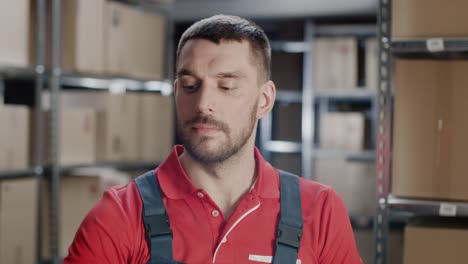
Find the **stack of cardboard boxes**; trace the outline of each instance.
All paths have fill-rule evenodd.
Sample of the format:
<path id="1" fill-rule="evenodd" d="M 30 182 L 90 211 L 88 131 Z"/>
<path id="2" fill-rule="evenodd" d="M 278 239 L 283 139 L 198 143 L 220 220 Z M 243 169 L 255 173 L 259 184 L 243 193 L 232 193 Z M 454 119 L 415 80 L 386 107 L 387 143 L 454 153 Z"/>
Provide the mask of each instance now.
<path id="1" fill-rule="evenodd" d="M 2 96 L 0 98 L 0 170 L 9 170 L 24 169 L 28 167 L 29 145 L 30 147 L 29 138 L 29 132 L 30 128 L 29 117 L 29 111 L 26 106 L 14 105 L 4 105 Z"/>
<path id="2" fill-rule="evenodd" d="M 37 179 L 31 178 L 29 179 L 0 180 L 0 263 L 35 263 L 37 213 Z M 87 213 L 102 196 L 104 191 L 115 185 L 124 185 L 130 181 L 130 176 L 113 170 L 99 169 L 88 170 L 61 177 L 58 212 L 60 221 L 59 227 L 60 255 L 66 257 L 70 245 L 81 222 Z M 48 220 L 50 216 L 50 210 L 48 204 L 50 191 L 49 186 L 44 186 L 43 194 L 44 207 L 42 211 L 43 226 L 42 253 L 46 260 L 50 255 L 49 241 L 50 229 Z"/>
<path id="3" fill-rule="evenodd" d="M 314 88 L 318 90 L 339 89 L 355 89 L 358 85 L 358 42 L 356 38 L 348 37 L 346 38 L 317 38 L 313 44 L 313 72 Z"/>
<path id="4" fill-rule="evenodd" d="M 364 63 L 366 89 L 376 89 L 377 85 L 377 62 L 378 48 L 376 40 L 374 38 L 366 40 L 365 51 L 365 60 L 360 62 L 358 58 L 358 39 L 351 37 L 320 37 L 315 39 L 312 46 L 313 50 L 312 59 L 313 57 L 313 72 L 305 74 L 312 74 L 313 86 L 313 90 L 341 90 L 352 91 L 358 89 L 359 83 L 358 77 L 359 63 Z M 272 77 L 276 85 L 278 90 L 301 91 L 302 87 L 303 58 L 301 54 L 272 53 Z M 288 104 L 279 102 L 275 105 L 274 114 L 279 122 L 273 122 L 274 135 L 274 139 L 279 140 L 299 142 L 302 140 L 302 124 L 301 126 L 302 106 L 299 104 Z M 280 154 L 274 154 L 272 158 L 274 164 L 282 168 L 296 173 L 300 173 L 301 163 L 300 155 Z M 344 114 L 343 119 L 347 119 L 346 114 Z"/>
<path id="5" fill-rule="evenodd" d="M 125 4 L 103 0 L 66 0 L 62 4 L 61 43 L 62 41 L 61 66 L 65 72 L 82 73 L 96 75 L 125 76 L 140 79 L 160 80 L 164 78 L 163 68 L 165 59 L 165 17 L 135 9 Z M 0 43 L 0 65 L 26 67 L 35 63 L 36 43 L 36 1 L 26 0 L 18 0 L 16 1 L 0 1 L 0 35 L 9 37 Z M 47 0 L 47 39 L 50 40 L 51 34 L 51 0 Z M 51 42 L 47 40 L 46 55 L 46 65 L 50 65 Z"/>
<path id="6" fill-rule="evenodd" d="M 61 165 L 74 165 L 91 164 L 105 162 L 152 162 L 156 163 L 163 161 L 172 148 L 174 140 L 174 106 L 172 97 L 151 93 L 137 93 L 113 94 L 106 91 L 69 91 L 61 93 L 60 140 Z M 44 150 L 44 156 L 49 153 L 47 144 Z M 48 94 L 44 94 L 44 102 L 47 101 Z"/>
<path id="7" fill-rule="evenodd" d="M 90 165 L 101 162 L 145 162 L 157 164 L 167 156 L 174 142 L 174 113 L 173 98 L 151 93 L 136 93 L 114 94 L 107 91 L 62 91 L 58 130 L 59 148 L 59 162 L 61 166 L 76 165 Z M 62 0 L 61 40 L 62 44 L 61 59 L 62 67 L 65 73 L 112 77 L 125 77 L 144 80 L 162 80 L 164 76 L 165 49 L 166 41 L 164 16 L 144 11 L 122 3 L 103 0 Z M 27 179 L 0 179 L 0 263 L 33 263 L 35 258 L 37 199 L 37 181 L 32 177 Z M 63 175 L 61 179 L 59 206 L 60 255 L 64 256 L 82 219 L 109 186 L 126 184 L 130 180 L 129 176 L 113 170 L 94 169 L 77 172 L 73 175 Z M 0 66 L 27 67 L 35 64 L 36 50 L 36 1 L 26 0 L 9 1 L 0 0 L 0 34 L 5 37 L 0 43 Z M 31 166 L 31 158 L 35 145 L 32 141 L 34 118 L 25 106 L 4 105 L 1 99 L 0 110 L 0 170 L 26 169 Z M 43 231 L 43 254 L 46 259 L 49 255 L 48 197 L 49 191 L 48 186 L 44 186 Z M 49 163 L 49 118 L 48 94 L 44 93 L 44 164 Z M 47 0 L 47 29 L 46 68 L 50 68 L 51 7 L 52 1 Z"/>
<path id="8" fill-rule="evenodd" d="M 374 162 L 362 161 L 349 161 L 344 158 L 336 158 L 334 159 L 317 159 L 315 162 L 315 174 L 317 181 L 324 183 L 333 187 L 340 195 L 343 200 L 350 215 L 355 216 L 372 216 L 375 210 L 375 177 L 376 171 Z M 325 151 L 344 153 L 359 153 L 366 149 L 365 142 L 365 136 L 367 138 L 365 117 L 363 113 L 355 112 L 333 112 L 322 114 L 320 121 L 320 128 L 319 132 L 320 140 L 320 148 Z"/>
<path id="9" fill-rule="evenodd" d="M 446 61 L 424 60 L 412 61 L 400 59 L 395 62 L 395 94 L 394 143 L 392 178 L 392 193 L 397 196 L 420 199 L 468 201 L 468 167 L 465 158 L 468 154 L 468 122 L 466 118 L 468 94 L 466 87 L 468 83 L 468 63 L 464 61 Z M 423 38 L 460 38 L 468 36 L 468 18 L 464 12 L 468 6 L 467 1 L 457 0 L 448 3 L 440 0 L 394 0 L 393 4 L 392 33 L 394 39 Z M 424 227 L 416 225 L 406 227 L 404 263 L 464 263 L 468 257 L 460 246 L 468 242 L 468 229 L 454 226 Z"/>

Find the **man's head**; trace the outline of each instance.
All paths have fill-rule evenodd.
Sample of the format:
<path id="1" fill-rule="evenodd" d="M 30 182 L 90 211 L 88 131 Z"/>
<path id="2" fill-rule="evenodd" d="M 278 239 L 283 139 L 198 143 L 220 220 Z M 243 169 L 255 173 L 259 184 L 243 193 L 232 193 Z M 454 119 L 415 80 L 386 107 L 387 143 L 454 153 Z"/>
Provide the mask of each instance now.
<path id="1" fill-rule="evenodd" d="M 176 57 L 176 63 L 178 64 L 181 51 L 187 42 L 192 39 L 205 39 L 217 44 L 221 41 L 247 41 L 250 45 L 252 56 L 251 58 L 253 63 L 258 66 L 259 74 L 259 81 L 267 81 L 270 77 L 271 51 L 269 40 L 263 30 L 253 22 L 237 16 L 220 15 L 216 15 L 199 21 L 190 26 L 182 35 L 177 48 Z"/>
<path id="2" fill-rule="evenodd" d="M 198 22 L 191 26 L 182 36 L 177 52 L 177 78 L 175 82 L 175 95 L 177 115 L 177 131 L 182 142 L 190 156 L 199 162 L 209 164 L 222 162 L 233 156 L 253 149 L 254 144 L 257 121 L 271 111 L 275 96 L 275 86 L 268 78 L 269 72 L 270 48 L 268 40 L 262 30 L 249 21 L 238 17 L 218 15 Z"/>

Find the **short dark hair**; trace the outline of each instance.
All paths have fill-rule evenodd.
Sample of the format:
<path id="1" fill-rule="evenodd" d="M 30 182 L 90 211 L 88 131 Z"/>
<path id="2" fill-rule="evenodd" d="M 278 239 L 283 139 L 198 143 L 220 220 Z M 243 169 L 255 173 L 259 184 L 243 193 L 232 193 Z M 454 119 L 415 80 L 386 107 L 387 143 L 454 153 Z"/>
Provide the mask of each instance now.
<path id="1" fill-rule="evenodd" d="M 179 57 L 182 49 L 190 39 L 204 39 L 219 44 L 221 40 L 235 41 L 239 41 L 247 40 L 250 44 L 251 50 L 253 55 L 254 63 L 258 64 L 260 71 L 265 79 L 268 80 L 270 76 L 271 52 L 270 44 L 268 38 L 263 30 L 258 25 L 251 21 L 237 16 L 227 15 L 216 15 L 196 22 L 189 27 L 183 34 L 178 44 L 176 55 L 176 64 L 178 64 Z"/>

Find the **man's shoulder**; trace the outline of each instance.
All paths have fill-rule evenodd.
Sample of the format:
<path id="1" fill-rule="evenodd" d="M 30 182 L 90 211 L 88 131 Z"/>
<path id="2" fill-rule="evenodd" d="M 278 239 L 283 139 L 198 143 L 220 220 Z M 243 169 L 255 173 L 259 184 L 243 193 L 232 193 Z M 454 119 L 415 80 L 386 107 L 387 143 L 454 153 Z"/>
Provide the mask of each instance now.
<path id="1" fill-rule="evenodd" d="M 100 215 L 104 215 L 109 214 L 109 215 L 122 214 L 129 216 L 134 215 L 138 215 L 141 211 L 142 203 L 135 183 L 136 182 L 132 181 L 127 184 L 123 186 L 115 186 L 110 188 L 105 191 L 102 198 L 100 199 L 91 212 L 92 213 Z"/>

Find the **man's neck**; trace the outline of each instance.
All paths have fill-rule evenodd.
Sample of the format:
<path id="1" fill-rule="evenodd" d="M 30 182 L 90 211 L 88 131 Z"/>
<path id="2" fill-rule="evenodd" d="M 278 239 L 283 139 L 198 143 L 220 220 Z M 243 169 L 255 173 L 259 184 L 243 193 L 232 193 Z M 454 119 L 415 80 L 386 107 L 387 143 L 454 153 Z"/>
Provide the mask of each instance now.
<path id="1" fill-rule="evenodd" d="M 213 164 L 202 164 L 194 159 L 185 151 L 179 158 L 184 169 L 192 181 L 194 185 L 206 191 L 223 212 L 226 219 L 227 220 L 235 208 L 237 204 L 246 193 L 248 193 L 256 178 L 256 165 L 253 148 L 246 148 L 224 162 Z"/>

